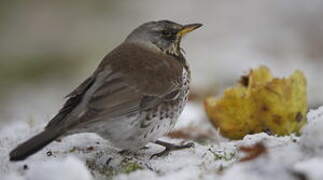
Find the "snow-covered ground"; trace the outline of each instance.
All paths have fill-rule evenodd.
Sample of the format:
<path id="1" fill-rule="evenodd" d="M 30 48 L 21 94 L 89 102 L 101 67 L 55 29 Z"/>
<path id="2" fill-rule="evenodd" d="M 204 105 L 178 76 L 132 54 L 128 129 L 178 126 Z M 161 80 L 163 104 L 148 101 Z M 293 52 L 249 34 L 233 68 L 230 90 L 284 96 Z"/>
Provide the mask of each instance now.
<path id="1" fill-rule="evenodd" d="M 40 131 L 45 124 L 32 122 L 19 122 L 0 128 L 0 180 L 83 180 L 106 179 L 126 180 L 171 179 L 194 179 L 246 180 L 272 179 L 279 180 L 289 180 L 308 179 L 319 180 L 323 179 L 323 107 L 308 112 L 308 125 L 304 128 L 301 136 L 297 137 L 293 135 L 282 137 L 270 136 L 264 133 L 246 136 L 242 141 L 229 141 L 219 136 L 207 121 L 202 108 L 199 104 L 189 103 L 186 108 L 175 130 L 187 141 L 193 141 L 182 134 L 192 134 L 194 128 L 195 146 L 189 149 L 171 152 L 168 156 L 150 159 L 152 154 L 162 151 L 162 147 L 151 143 L 147 148 L 134 155 L 119 155 L 116 150 L 110 147 L 108 142 L 93 134 L 80 134 L 67 137 L 57 142 L 52 143 L 41 151 L 22 162 L 8 162 L 8 152 L 19 143 Z M 165 136 L 164 140 L 180 144 L 184 139 L 173 139 Z M 202 140 L 197 138 L 203 136 Z"/>

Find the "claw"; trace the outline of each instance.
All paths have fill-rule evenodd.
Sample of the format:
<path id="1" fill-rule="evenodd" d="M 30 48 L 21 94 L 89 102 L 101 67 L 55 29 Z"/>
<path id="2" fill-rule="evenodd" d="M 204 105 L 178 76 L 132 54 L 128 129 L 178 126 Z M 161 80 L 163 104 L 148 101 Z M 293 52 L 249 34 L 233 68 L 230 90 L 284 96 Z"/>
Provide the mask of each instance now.
<path id="1" fill-rule="evenodd" d="M 122 156 L 126 156 L 131 154 L 131 152 L 127 150 L 122 150 L 117 153 L 120 154 Z"/>
<path id="2" fill-rule="evenodd" d="M 161 157 L 169 154 L 169 152 L 173 151 L 178 150 L 194 147 L 194 143 L 189 143 L 181 145 L 179 145 L 168 143 L 163 141 L 157 140 L 155 143 L 165 147 L 165 150 L 159 153 L 154 154 L 149 158 L 151 159 L 155 157 Z"/>

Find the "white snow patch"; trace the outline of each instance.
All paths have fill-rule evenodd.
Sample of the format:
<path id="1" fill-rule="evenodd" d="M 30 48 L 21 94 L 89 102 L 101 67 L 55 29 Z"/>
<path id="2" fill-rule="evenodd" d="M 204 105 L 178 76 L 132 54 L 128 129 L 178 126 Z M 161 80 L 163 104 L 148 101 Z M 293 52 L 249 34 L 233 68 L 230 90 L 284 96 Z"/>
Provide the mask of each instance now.
<path id="1" fill-rule="evenodd" d="M 16 173 L 8 175 L 3 179 L 8 180 L 62 180 L 92 180 L 92 177 L 90 173 L 86 167 L 84 166 L 83 162 L 73 157 L 67 157 L 69 158 L 53 160 L 36 162 L 30 163 L 30 164 L 24 171 L 21 175 L 16 174 Z"/>
<path id="2" fill-rule="evenodd" d="M 323 106 L 315 110 L 311 110 L 308 114 L 308 124 L 304 127 L 302 131 L 302 135 L 300 139 L 300 143 L 309 156 L 314 155 L 323 155 Z"/>
<path id="3" fill-rule="evenodd" d="M 322 180 L 323 174 L 323 158 L 314 158 L 312 159 L 306 160 L 302 162 L 297 163 L 294 167 L 295 170 L 300 173 L 304 174 L 306 178 L 313 180 Z"/>
<path id="4" fill-rule="evenodd" d="M 25 180 L 25 178 L 22 178 L 24 177 L 17 175 L 19 174 L 12 174 L 8 175 L 5 175 L 3 178 L 2 176 L 3 180 Z"/>
<path id="5" fill-rule="evenodd" d="M 61 160 L 54 160 L 37 163 L 36 162 L 31 164 L 30 171 L 28 171 L 26 175 L 26 179 L 41 180 L 59 180 L 63 179 L 76 180 L 90 180 L 92 179 L 91 175 L 87 169 L 84 165 L 83 162 L 73 157 L 68 157 L 68 158 Z"/>
<path id="6" fill-rule="evenodd" d="M 118 154 L 116 150 L 110 147 L 109 143 L 96 135 L 92 134 L 78 134 L 64 138 L 59 142 L 54 142 L 39 152 L 22 162 L 9 162 L 8 154 L 12 148 L 22 141 L 40 131 L 44 124 L 36 119 L 36 123 L 17 122 L 0 130 L 0 178 L 6 180 L 41 180 L 45 179 L 52 180 L 90 180 L 94 179 L 139 180 L 155 179 L 159 180 L 184 179 L 192 179 L 209 180 L 213 179 L 226 180 L 260 180 L 264 179 L 291 180 L 303 177 L 310 179 L 323 179 L 323 160 L 322 156 L 323 134 L 323 107 L 308 113 L 308 124 L 304 127 L 302 136 L 298 137 L 294 135 L 281 137 L 271 136 L 263 133 L 246 136 L 243 140 L 231 141 L 219 139 L 203 144 L 196 143 L 194 148 L 171 152 L 168 156 L 156 158 L 150 160 L 150 156 L 163 150 L 159 145 L 149 144 L 148 149 L 140 151 L 137 155 L 124 157 Z M 197 104 L 188 104 L 176 128 L 184 128 L 188 126 L 195 126 L 203 129 L 212 128 L 207 121 L 201 105 Z M 266 152 L 249 161 L 240 162 L 239 159 L 249 155 L 239 150 L 239 146 L 252 146 L 260 141 L 266 148 Z M 180 143 L 184 140 L 172 139 L 166 137 L 161 139 L 174 143 Z M 48 157 L 49 150 L 52 154 Z"/>

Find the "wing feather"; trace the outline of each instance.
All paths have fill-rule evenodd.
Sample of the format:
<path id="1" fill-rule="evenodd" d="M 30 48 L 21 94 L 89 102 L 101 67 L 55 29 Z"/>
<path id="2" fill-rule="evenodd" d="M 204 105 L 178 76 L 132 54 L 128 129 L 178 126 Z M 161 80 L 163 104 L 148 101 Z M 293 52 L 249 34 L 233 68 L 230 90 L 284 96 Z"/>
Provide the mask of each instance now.
<path id="1" fill-rule="evenodd" d="M 182 83 L 182 75 L 183 67 L 181 63 L 174 57 L 155 52 L 140 46 L 132 44 L 122 44 L 106 56 L 102 61 L 92 76 L 85 81 L 76 89 L 72 93 L 67 96 L 69 98 L 62 109 L 46 127 L 57 126 L 64 118 L 66 122 L 64 126 L 72 128 L 90 124 L 101 117 L 117 119 L 126 116 L 130 113 L 138 112 L 142 110 L 151 108 L 169 98 L 164 98 L 177 94 Z M 82 114 L 82 116 L 76 115 L 77 118 L 65 118 L 73 111 L 73 114 Z"/>

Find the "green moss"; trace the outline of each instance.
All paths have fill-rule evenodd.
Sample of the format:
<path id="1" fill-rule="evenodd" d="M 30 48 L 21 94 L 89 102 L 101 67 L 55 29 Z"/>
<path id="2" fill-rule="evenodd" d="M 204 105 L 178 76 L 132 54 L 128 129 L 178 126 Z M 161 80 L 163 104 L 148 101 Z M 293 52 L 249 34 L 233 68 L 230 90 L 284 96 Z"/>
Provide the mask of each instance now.
<path id="1" fill-rule="evenodd" d="M 126 158 L 122 160 L 119 165 L 115 167 L 111 167 L 111 166 L 103 164 L 99 164 L 94 160 L 87 160 L 86 162 L 86 166 L 93 172 L 99 173 L 101 175 L 108 179 L 112 179 L 115 176 L 119 174 L 129 174 L 138 170 L 141 170 L 145 168 L 138 163 L 133 160 L 128 158 Z"/>
<path id="2" fill-rule="evenodd" d="M 125 165 L 122 170 L 123 173 L 128 174 L 130 173 L 138 170 L 142 170 L 144 168 L 138 164 L 134 162 L 130 162 L 126 164 Z"/>
<path id="3" fill-rule="evenodd" d="M 87 160 L 86 162 L 86 166 L 92 171 L 90 172 L 95 172 L 100 174 L 101 175 L 107 178 L 108 179 L 112 179 L 112 177 L 118 174 L 117 170 L 109 166 L 105 165 L 97 164 L 98 163 L 94 160 Z"/>
<path id="4" fill-rule="evenodd" d="M 234 152 L 216 151 L 218 152 L 213 151 L 209 149 L 209 153 L 210 152 L 213 154 L 214 158 L 214 160 L 221 160 L 230 161 L 234 159 L 236 155 L 236 153 Z"/>

